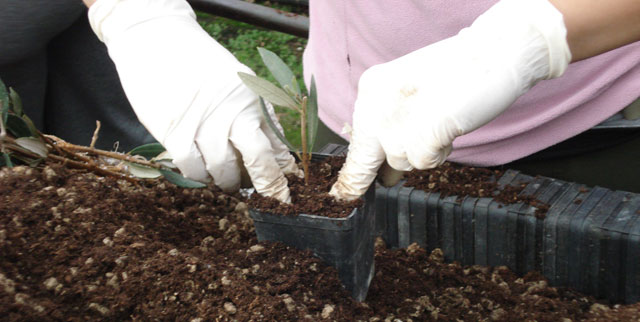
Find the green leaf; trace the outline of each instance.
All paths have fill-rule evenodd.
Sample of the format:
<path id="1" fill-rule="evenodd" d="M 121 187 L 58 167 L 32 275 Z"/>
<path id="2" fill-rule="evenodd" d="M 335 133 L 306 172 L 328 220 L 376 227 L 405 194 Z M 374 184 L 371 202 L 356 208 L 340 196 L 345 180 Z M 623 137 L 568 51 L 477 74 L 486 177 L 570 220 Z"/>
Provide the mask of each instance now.
<path id="1" fill-rule="evenodd" d="M 277 127 L 274 122 L 271 118 L 263 99 L 261 97 L 260 99 L 261 109 L 264 117 L 268 125 L 281 142 L 286 145 L 289 149 L 293 151 L 297 150 L 286 138 L 280 131 Z"/>
<path id="2" fill-rule="evenodd" d="M 128 172 L 137 178 L 148 179 L 158 178 L 163 174 L 157 169 L 134 163 L 129 162 L 125 162 Z"/>
<path id="3" fill-rule="evenodd" d="M 30 132 L 31 132 L 31 136 L 36 137 L 36 138 L 39 137 L 38 131 L 35 126 L 32 120 L 25 114 L 22 115 L 22 120 L 25 122 L 28 127 Z"/>
<path id="4" fill-rule="evenodd" d="M 283 89 L 285 86 L 289 86 L 295 94 L 299 96 L 302 94 L 295 76 L 292 71 L 284 62 L 280 57 L 271 51 L 261 47 L 259 47 L 258 50 L 263 62 L 273 76 L 280 84 Z"/>
<path id="5" fill-rule="evenodd" d="M 32 136 L 31 130 L 28 125 L 23 119 L 19 117 L 14 114 L 8 114 L 6 123 L 6 129 L 17 138 L 24 137 L 28 137 Z"/>
<path id="6" fill-rule="evenodd" d="M 139 146 L 135 148 L 128 152 L 129 155 L 138 155 L 142 156 L 148 160 L 149 160 L 157 156 L 163 152 L 166 151 L 164 147 L 159 143 L 149 143 L 151 144 L 147 144 Z"/>
<path id="7" fill-rule="evenodd" d="M 196 181 L 188 179 L 177 173 L 169 170 L 160 169 L 159 170 L 166 179 L 170 182 L 180 187 L 187 188 L 203 188 L 207 186 L 206 184 Z"/>
<path id="8" fill-rule="evenodd" d="M 31 137 L 21 137 L 16 139 L 16 143 L 21 147 L 26 149 L 38 155 L 43 158 L 47 158 L 48 150 L 45 144 L 41 141 L 35 138 Z"/>
<path id="9" fill-rule="evenodd" d="M 9 95 L 12 105 L 12 109 L 14 113 L 18 116 L 23 116 L 23 107 L 21 99 L 17 92 L 12 88 L 9 88 Z"/>
<path id="10" fill-rule="evenodd" d="M 150 160 L 150 161 L 165 167 L 172 169 L 176 169 L 177 167 L 172 161 L 172 159 L 168 151 L 164 151 L 158 155 Z"/>
<path id="11" fill-rule="evenodd" d="M 315 143 L 316 139 L 317 132 L 318 126 L 318 114 L 317 91 L 314 76 L 311 77 L 310 89 L 307 104 L 307 141 L 308 151 L 313 151 L 313 147 Z"/>
<path id="12" fill-rule="evenodd" d="M 0 79 L 0 109 L 1 117 L 2 117 L 1 121 L 6 124 L 7 120 L 7 117 L 9 109 L 9 96 L 5 85 L 3 81 Z"/>
<path id="13" fill-rule="evenodd" d="M 4 152 L 1 153 L 3 158 L 0 161 L 0 166 L 6 166 L 10 168 L 13 168 L 13 163 L 11 160 L 10 156 L 6 153 L 2 153 Z"/>
<path id="14" fill-rule="evenodd" d="M 257 94 L 265 99 L 275 105 L 291 108 L 295 110 L 299 110 L 298 106 L 295 102 L 285 91 L 266 80 L 256 76 L 241 72 L 237 73 L 246 86 L 247 86 Z"/>

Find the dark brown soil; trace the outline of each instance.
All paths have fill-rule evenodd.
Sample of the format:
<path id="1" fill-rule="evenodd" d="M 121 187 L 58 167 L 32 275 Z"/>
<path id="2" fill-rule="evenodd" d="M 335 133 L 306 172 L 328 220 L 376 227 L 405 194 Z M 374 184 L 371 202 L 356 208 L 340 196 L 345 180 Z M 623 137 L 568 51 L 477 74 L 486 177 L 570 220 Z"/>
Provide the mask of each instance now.
<path id="1" fill-rule="evenodd" d="M 253 209 L 278 214 L 294 216 L 298 214 L 311 214 L 333 218 L 345 217 L 351 214 L 352 210 L 362 205 L 364 201 L 358 200 L 347 202 L 339 202 L 328 194 L 333 184 L 337 179 L 337 175 L 344 162 L 344 157 L 330 157 L 320 162 L 312 162 L 309 168 L 310 174 L 308 184 L 305 184 L 305 180 L 294 175 L 287 176 L 291 193 L 292 204 L 288 204 L 282 203 L 273 198 L 265 197 L 253 193 L 249 201 L 249 206 Z"/>
<path id="2" fill-rule="evenodd" d="M 274 243 L 257 243 L 245 202 L 238 196 L 226 195 L 215 189 L 183 189 L 163 181 L 153 181 L 136 186 L 129 183 L 56 166 L 49 166 L 42 170 L 21 167 L 0 169 L 0 321 L 116 321 L 139 320 L 186 321 L 293 321 L 301 320 L 372 321 L 424 321 L 428 320 L 499 321 L 529 320 L 546 321 L 626 321 L 639 319 L 640 305 L 610 307 L 571 291 L 548 287 L 540 277 L 532 274 L 519 278 L 505 268 L 468 267 L 442 263 L 442 254 L 438 249 L 429 254 L 413 244 L 408 249 L 388 250 L 379 242 L 376 252 L 376 271 L 366 303 L 358 303 L 351 300 L 338 281 L 336 272 L 308 253 Z"/>
<path id="3" fill-rule="evenodd" d="M 542 202 L 531 196 L 521 194 L 527 184 L 513 185 L 508 185 L 504 187 L 499 187 L 497 181 L 505 172 L 501 170 L 493 170 L 486 168 L 473 167 L 447 162 L 437 168 L 428 170 L 413 170 L 406 175 L 407 180 L 405 186 L 420 189 L 429 192 L 438 192 L 443 196 L 451 196 L 490 197 L 499 202 L 506 204 L 524 203 L 537 207 L 536 217 L 543 219 L 550 206 Z"/>

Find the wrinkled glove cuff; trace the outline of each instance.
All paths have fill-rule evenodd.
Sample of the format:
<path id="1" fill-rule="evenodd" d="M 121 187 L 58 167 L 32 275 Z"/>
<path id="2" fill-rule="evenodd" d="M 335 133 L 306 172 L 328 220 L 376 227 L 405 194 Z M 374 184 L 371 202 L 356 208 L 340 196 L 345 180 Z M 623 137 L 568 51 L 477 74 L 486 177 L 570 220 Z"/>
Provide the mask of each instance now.
<path id="1" fill-rule="evenodd" d="M 522 81 L 523 91 L 527 90 L 540 80 L 559 77 L 563 74 L 571 60 L 571 54 L 566 38 L 567 33 L 562 14 L 550 3 L 546 0 L 502 0 L 487 11 L 475 21 L 468 32 L 477 36 L 485 46 L 495 44 L 497 48 L 514 51 L 511 55 L 499 55 L 503 57 L 512 57 L 517 60 L 512 64 L 503 61 L 504 66 L 516 66 L 515 70 Z"/>

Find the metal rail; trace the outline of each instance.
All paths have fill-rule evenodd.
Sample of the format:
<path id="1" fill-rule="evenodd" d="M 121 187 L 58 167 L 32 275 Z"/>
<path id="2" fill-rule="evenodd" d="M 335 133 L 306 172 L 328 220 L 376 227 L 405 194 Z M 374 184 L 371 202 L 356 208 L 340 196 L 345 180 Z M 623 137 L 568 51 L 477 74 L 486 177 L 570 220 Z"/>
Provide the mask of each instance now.
<path id="1" fill-rule="evenodd" d="M 239 0 L 187 0 L 194 9 L 215 15 L 251 24 L 257 26 L 290 34 L 300 37 L 307 38 L 309 29 L 309 21 L 308 17 L 263 6 Z"/>
<path id="2" fill-rule="evenodd" d="M 309 0 L 271 0 L 271 2 L 286 4 L 292 5 L 307 6 L 309 5 Z"/>

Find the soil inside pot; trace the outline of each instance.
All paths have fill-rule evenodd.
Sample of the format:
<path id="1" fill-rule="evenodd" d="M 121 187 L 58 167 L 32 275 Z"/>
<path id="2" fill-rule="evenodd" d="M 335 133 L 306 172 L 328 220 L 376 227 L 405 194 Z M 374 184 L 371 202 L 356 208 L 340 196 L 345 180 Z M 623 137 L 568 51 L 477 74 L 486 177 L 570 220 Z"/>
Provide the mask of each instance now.
<path id="1" fill-rule="evenodd" d="M 466 166 L 449 162 L 445 162 L 444 164 L 436 168 L 427 170 L 413 170 L 406 174 L 406 181 L 404 185 L 408 187 L 412 187 L 423 190 L 427 192 L 439 192 L 443 197 L 448 196 L 490 197 L 499 202 L 506 204 L 524 203 L 533 206 L 537 208 L 536 217 L 543 219 L 550 206 L 538 200 L 533 196 L 521 194 L 527 184 L 499 186 L 496 180 L 503 176 L 505 171 L 486 168 Z"/>
<path id="2" fill-rule="evenodd" d="M 337 179 L 338 173 L 345 159 L 344 157 L 332 156 L 319 161 L 312 161 L 309 166 L 310 174 L 308 184 L 305 184 L 305 180 L 294 175 L 287 175 L 290 189 L 292 202 L 289 204 L 282 203 L 273 198 L 260 196 L 256 193 L 252 194 L 248 203 L 251 208 L 270 213 L 294 216 L 300 214 L 310 214 L 332 218 L 338 218 L 347 217 L 355 208 L 359 207 L 364 203 L 360 199 L 348 202 L 338 201 L 328 194 L 332 186 Z"/>

